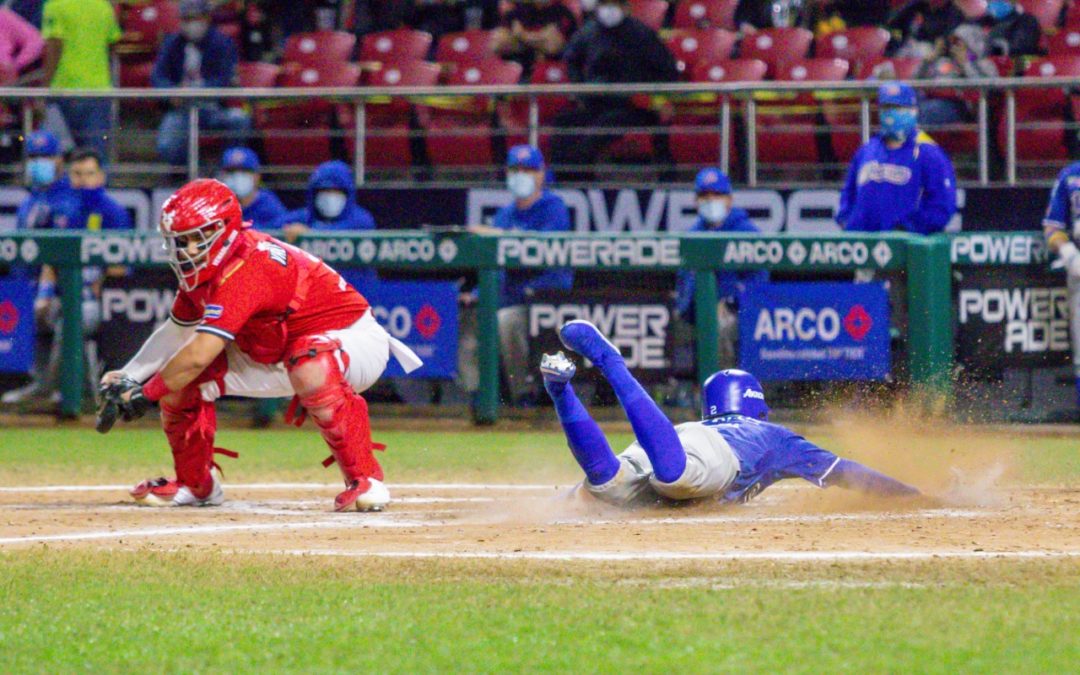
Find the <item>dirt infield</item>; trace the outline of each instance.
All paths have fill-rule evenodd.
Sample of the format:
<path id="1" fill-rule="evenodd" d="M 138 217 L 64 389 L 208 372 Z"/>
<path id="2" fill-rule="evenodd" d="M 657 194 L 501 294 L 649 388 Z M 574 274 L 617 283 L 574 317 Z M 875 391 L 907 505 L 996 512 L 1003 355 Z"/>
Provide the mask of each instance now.
<path id="1" fill-rule="evenodd" d="M 116 550 L 175 549 L 365 557 L 579 560 L 723 560 L 760 559 L 820 562 L 946 558 L 1080 558 L 1080 489 L 1012 486 L 998 489 L 980 505 L 881 504 L 796 484 L 776 486 L 748 505 L 724 507 L 711 503 L 627 513 L 601 508 L 569 496 L 567 487 L 536 485 L 487 485 L 417 484 L 390 485 L 395 500 L 384 513 L 333 513 L 330 509 L 337 485 L 273 483 L 226 486 L 227 504 L 213 509 L 158 509 L 134 506 L 121 486 L 71 486 L 62 491 L 45 487 L 0 486 L 0 551 L 38 547 L 89 547 Z"/>

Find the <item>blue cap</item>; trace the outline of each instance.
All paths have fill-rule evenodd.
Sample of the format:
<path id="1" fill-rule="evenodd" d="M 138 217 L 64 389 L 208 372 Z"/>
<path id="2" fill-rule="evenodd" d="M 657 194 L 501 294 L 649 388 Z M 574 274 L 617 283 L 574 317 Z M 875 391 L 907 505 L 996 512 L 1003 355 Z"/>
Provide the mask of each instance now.
<path id="1" fill-rule="evenodd" d="M 25 146 L 26 155 L 32 157 L 54 157 L 62 154 L 59 140 L 50 132 L 41 130 L 33 132 L 26 137 Z"/>
<path id="2" fill-rule="evenodd" d="M 917 96 L 915 90 L 907 84 L 895 82 L 882 84 L 878 91 L 878 105 L 883 106 L 912 107 L 917 106 Z"/>
<path id="3" fill-rule="evenodd" d="M 221 169 L 224 171 L 243 171 L 258 172 L 260 169 L 260 163 L 257 154 L 252 150 L 245 147 L 238 146 L 226 149 L 222 156 Z"/>
<path id="4" fill-rule="evenodd" d="M 711 193 L 730 194 L 732 190 L 730 179 L 720 170 L 716 168 L 707 168 L 700 171 L 697 175 L 695 181 L 695 188 L 697 193 L 707 192 Z"/>
<path id="5" fill-rule="evenodd" d="M 544 168 L 545 164 L 544 158 L 541 152 L 537 147 L 523 144 L 512 147 L 508 152 L 507 167 L 512 168 L 539 170 Z"/>

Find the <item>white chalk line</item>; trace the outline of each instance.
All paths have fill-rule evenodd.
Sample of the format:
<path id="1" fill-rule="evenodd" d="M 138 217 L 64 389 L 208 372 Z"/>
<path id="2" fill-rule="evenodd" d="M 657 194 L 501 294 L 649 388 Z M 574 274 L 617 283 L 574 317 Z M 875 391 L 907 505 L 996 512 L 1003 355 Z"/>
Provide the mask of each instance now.
<path id="1" fill-rule="evenodd" d="M 484 484 L 462 483 L 388 483 L 388 488 L 408 491 L 413 490 L 516 491 L 557 491 L 571 486 L 529 484 Z M 39 493 L 62 492 L 94 492 L 129 491 L 134 484 L 125 485 L 58 485 L 6 486 L 0 487 L 0 493 Z M 224 489 L 247 490 L 341 490 L 341 483 L 283 483 L 269 483 L 225 484 Z"/>
<path id="2" fill-rule="evenodd" d="M 604 562 L 635 561 L 759 561 L 814 562 L 955 559 L 1039 559 L 1080 558 L 1080 550 L 1056 551 L 1034 550 L 1004 551 L 947 550 L 853 551 L 849 550 L 827 551 L 792 551 L 788 550 L 709 552 L 643 551 L 639 552 L 555 551 L 516 551 L 504 552 L 472 551 L 354 551 L 311 549 L 275 549 L 266 551 L 248 550 L 228 550 L 229 553 L 247 555 L 283 555 L 361 558 L 422 559 L 460 559 L 554 561 L 563 562 L 586 561 Z"/>

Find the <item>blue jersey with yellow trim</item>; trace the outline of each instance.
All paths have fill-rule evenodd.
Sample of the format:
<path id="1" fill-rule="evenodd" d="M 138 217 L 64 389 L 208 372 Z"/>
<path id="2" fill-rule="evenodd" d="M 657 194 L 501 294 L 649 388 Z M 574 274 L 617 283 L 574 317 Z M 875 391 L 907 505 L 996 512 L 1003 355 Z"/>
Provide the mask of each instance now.
<path id="1" fill-rule="evenodd" d="M 850 165 L 840 199 L 837 222 L 847 230 L 871 232 L 901 230 L 922 234 L 929 234 L 942 231 L 956 212 L 956 178 L 951 161 L 941 148 L 926 134 L 921 131 L 898 148 L 889 148 L 881 136 L 876 136 L 858 150 Z"/>

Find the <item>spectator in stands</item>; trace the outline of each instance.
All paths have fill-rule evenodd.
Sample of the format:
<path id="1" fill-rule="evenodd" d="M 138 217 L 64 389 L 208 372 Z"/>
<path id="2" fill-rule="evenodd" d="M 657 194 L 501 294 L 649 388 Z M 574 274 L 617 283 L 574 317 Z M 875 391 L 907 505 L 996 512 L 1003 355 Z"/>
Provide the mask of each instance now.
<path id="1" fill-rule="evenodd" d="M 504 58 L 522 63 L 523 68 L 523 79 L 527 80 L 536 58 L 556 58 L 562 51 L 577 25 L 574 15 L 560 0 L 516 0 L 502 19 L 502 25 L 496 29 L 493 38 L 493 50 Z"/>
<path id="2" fill-rule="evenodd" d="M 404 23 L 411 28 L 428 32 L 434 37 L 433 50 L 439 39 L 443 34 L 471 29 L 492 29 L 498 24 L 498 0 L 407 0 L 403 3 Z"/>
<path id="3" fill-rule="evenodd" d="M 988 55 L 1013 57 L 1017 56 L 1036 55 L 1040 53 L 1039 43 L 1042 36 L 1040 24 L 1035 17 L 1024 12 L 1023 8 L 1008 0 L 991 0 L 987 4 L 987 9 L 983 22 L 990 30 L 986 38 L 988 46 Z"/>
<path id="4" fill-rule="evenodd" d="M 735 23 L 741 33 L 751 34 L 763 29 L 778 27 L 790 27 L 803 25 L 810 13 L 803 13 L 803 0 L 739 0 L 734 17 Z"/>
<path id="5" fill-rule="evenodd" d="M 94 148 L 78 148 L 71 153 L 68 162 L 71 185 L 78 193 L 81 205 L 79 227 L 92 232 L 104 230 L 131 229 L 132 223 L 129 212 L 107 194 L 105 187 L 107 179 L 102 156 Z"/>
<path id="6" fill-rule="evenodd" d="M 918 129 L 918 113 L 916 92 L 907 84 L 888 83 L 880 87 L 878 97 L 881 132 L 857 151 L 849 168 L 841 194 L 837 222 L 848 231 L 880 231 L 903 230 L 920 234 L 930 234 L 942 231 L 956 212 L 956 187 L 953 166 L 944 151 Z"/>
<path id="7" fill-rule="evenodd" d="M 733 207 L 732 188 L 729 177 L 717 168 L 705 168 L 698 173 L 695 182 L 698 217 L 690 231 L 695 232 L 738 232 L 759 233 L 758 229 L 744 209 Z M 718 324 L 720 367 L 724 368 L 737 366 L 738 310 L 739 296 L 748 286 L 768 281 L 768 273 L 763 270 L 744 272 L 717 271 L 716 276 L 719 302 L 716 314 Z M 695 277 L 692 271 L 680 271 L 677 276 L 677 295 L 676 308 L 680 317 L 689 324 L 695 323 Z"/>
<path id="8" fill-rule="evenodd" d="M 309 179 L 306 202 L 304 207 L 287 212 L 280 217 L 275 225 L 275 229 L 281 229 L 290 243 L 309 230 L 375 230 L 375 221 L 368 211 L 356 203 L 356 192 L 353 174 L 349 167 L 341 161 L 333 160 L 319 165 Z"/>
<path id="9" fill-rule="evenodd" d="M 47 0 L 44 7 L 42 35 L 46 41 L 43 67 L 45 81 L 54 89 L 112 89 L 111 58 L 114 44 L 122 37 L 113 7 L 107 0 Z M 103 156 L 107 156 L 111 119 L 111 103 L 106 99 L 60 99 L 55 102 L 56 108 L 78 146 L 94 147 Z M 54 132 L 63 133 L 57 127 Z"/>
<path id="10" fill-rule="evenodd" d="M 536 290 L 545 289 L 571 290 L 573 283 L 573 270 L 566 268 L 555 268 L 539 272 L 513 271 L 503 273 L 500 306 L 498 317 L 500 352 L 512 401 L 518 405 L 535 405 L 538 392 L 531 375 L 526 301 Z M 560 232 L 570 231 L 570 214 L 564 200 L 546 187 L 547 167 L 541 151 L 533 145 L 518 145 L 510 149 L 507 159 L 506 186 L 514 199 L 495 214 L 491 226 L 473 225 L 469 230 L 481 234 L 497 234 L 504 231 Z M 459 358 L 463 389 L 472 392 L 476 390 L 478 382 L 475 333 L 474 329 L 466 332 Z M 462 298 L 468 307 L 476 297 L 468 293 Z M 472 324 L 474 316 L 469 314 L 465 320 Z"/>
<path id="11" fill-rule="evenodd" d="M 104 193 L 105 175 L 100 154 L 93 148 L 75 149 L 69 160 L 71 181 L 61 175 L 63 164 L 58 140 L 47 132 L 37 132 L 28 138 L 29 170 L 32 183 L 52 177 L 50 187 L 42 191 L 32 190 L 27 211 L 50 215 L 49 219 L 32 217 L 24 224 L 20 216 L 20 227 L 99 231 L 103 229 L 130 229 L 132 225 L 128 212 Z M 38 274 L 38 287 L 34 305 L 37 339 L 32 381 L 24 387 L 5 393 L 0 402 L 19 405 L 45 403 L 53 407 L 58 400 L 59 367 L 61 351 L 62 315 L 57 285 L 58 278 L 55 269 L 43 264 Z M 103 272 L 100 268 L 83 268 L 82 317 L 84 334 L 89 337 L 100 326 L 100 302 Z"/>
<path id="12" fill-rule="evenodd" d="M 45 43 L 37 29 L 18 14 L 7 7 L 0 7 L 0 74 L 5 84 L 11 84 L 21 75 L 25 74 L 43 55 Z"/>
<path id="13" fill-rule="evenodd" d="M 911 0 L 894 13 L 886 26 L 892 34 L 889 52 L 890 56 L 924 58 L 933 52 L 936 41 L 949 35 L 965 21 L 965 15 L 952 0 Z"/>
<path id="14" fill-rule="evenodd" d="M 574 35 L 564 53 L 570 81 L 592 84 L 614 84 L 636 82 L 673 82 L 679 78 L 675 59 L 653 30 L 629 14 L 627 0 L 601 0 L 597 7 L 594 20 L 587 21 Z M 659 117 L 654 111 L 636 107 L 630 95 L 588 95 L 579 99 L 576 109 L 559 114 L 553 121 L 555 127 L 599 130 L 615 127 L 642 127 L 659 125 Z M 590 133 L 561 133 L 552 139 L 552 159 L 556 164 L 591 165 L 602 150 L 620 136 L 594 130 Z M 667 157 L 666 136 L 657 135 L 654 141 L 661 160 Z"/>
<path id="15" fill-rule="evenodd" d="M 916 73 L 916 79 L 943 81 L 960 79 L 996 77 L 998 73 L 995 64 L 988 59 L 979 57 L 979 43 L 984 35 L 979 27 L 969 24 L 964 24 L 948 37 L 937 40 L 933 51 L 922 63 Z M 923 123 L 934 126 L 974 120 L 974 113 L 969 102 L 959 95 L 954 96 L 928 95 L 919 102 L 919 118 Z"/>
<path id="16" fill-rule="evenodd" d="M 260 163 L 255 151 L 245 147 L 228 148 L 223 154 L 220 170 L 220 180 L 234 192 L 240 201 L 244 219 L 252 222 L 254 227 L 261 229 L 270 229 L 287 211 L 274 191 L 263 188 L 261 184 Z"/>
<path id="17" fill-rule="evenodd" d="M 37 131 L 29 135 L 25 140 L 26 166 L 26 178 L 30 191 L 29 197 L 19 206 L 16 216 L 16 224 L 18 229 L 64 229 L 77 227 L 81 219 L 81 208 L 79 198 L 64 173 L 64 160 L 59 140 L 49 131 Z"/>
<path id="18" fill-rule="evenodd" d="M 810 15 L 808 23 L 814 26 L 815 34 L 826 34 L 853 27 L 866 26 L 880 26 L 885 24 L 890 10 L 889 0 L 821 0 L 807 7 Z"/>
<path id="19" fill-rule="evenodd" d="M 159 88 L 181 88 L 228 87 L 233 85 L 238 61 L 236 43 L 211 25 L 209 0 L 182 0 L 180 4 L 181 30 L 166 37 L 160 50 L 151 75 L 152 86 Z M 177 100 L 163 117 L 158 133 L 157 150 L 162 159 L 172 164 L 182 164 L 187 160 L 188 137 L 188 105 Z M 198 102 L 200 130 L 226 131 L 234 142 L 250 133 L 251 123 L 248 114 L 239 109 L 222 107 L 219 102 Z"/>

